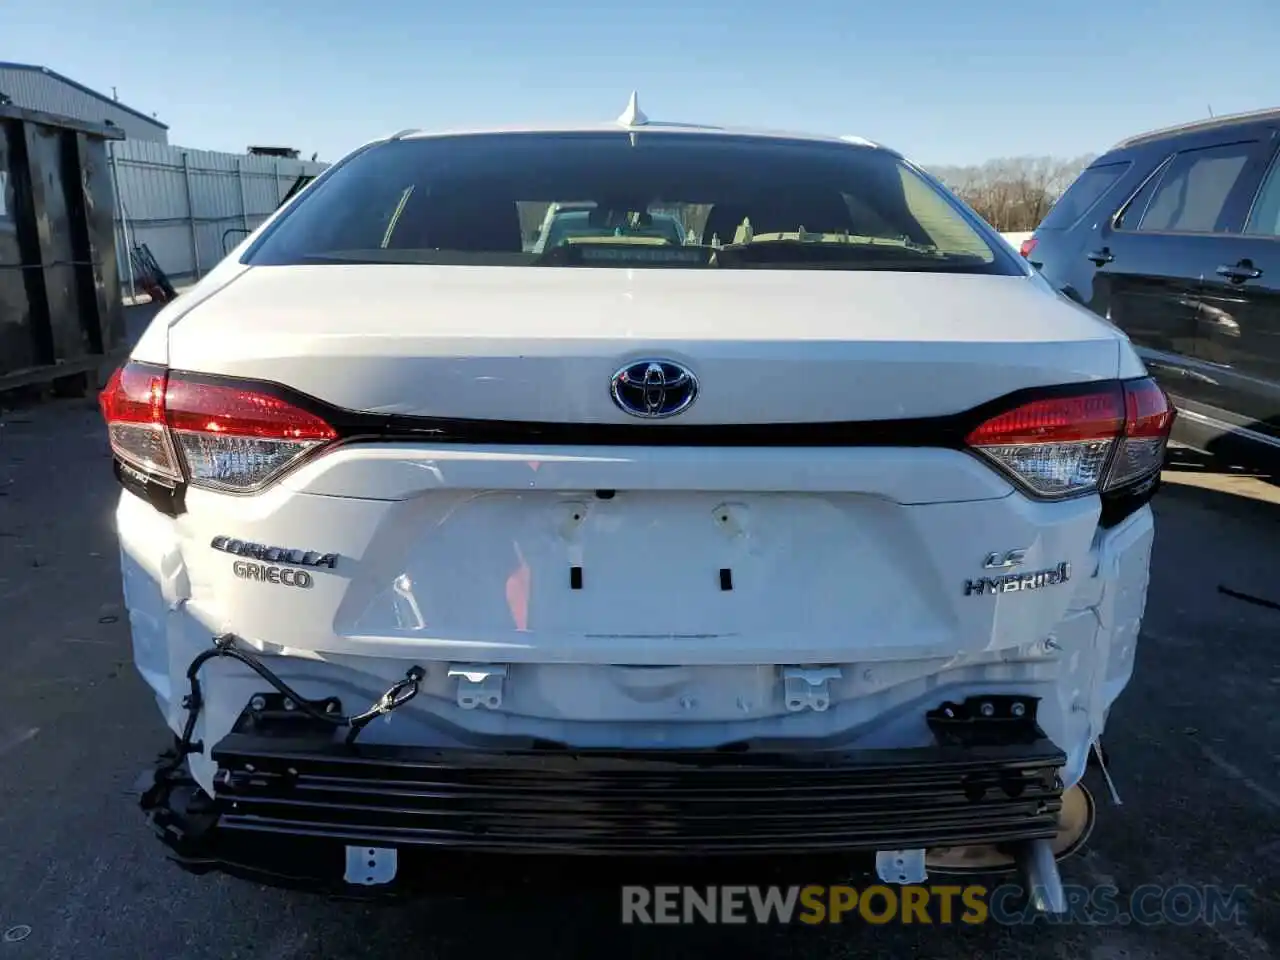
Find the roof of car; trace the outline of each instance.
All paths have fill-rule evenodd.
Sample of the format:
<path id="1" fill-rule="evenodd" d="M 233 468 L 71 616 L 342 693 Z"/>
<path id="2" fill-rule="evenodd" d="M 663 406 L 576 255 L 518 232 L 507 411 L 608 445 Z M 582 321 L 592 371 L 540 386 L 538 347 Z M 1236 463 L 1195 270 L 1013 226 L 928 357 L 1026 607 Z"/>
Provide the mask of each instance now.
<path id="1" fill-rule="evenodd" d="M 1150 131 L 1130 137 L 1115 144 L 1110 150 L 1116 150 L 1189 134 L 1253 123 L 1280 122 L 1280 107 L 1213 117 Z"/>
<path id="2" fill-rule="evenodd" d="M 650 121 L 642 125 L 627 127 L 614 123 L 517 125 L 433 130 L 412 129 L 397 133 L 388 139 L 422 139 L 442 137 L 513 133 L 531 133 L 536 134 L 626 132 L 713 134 L 760 138 L 797 140 L 883 148 L 883 146 L 860 137 L 826 135 L 817 133 L 731 126 L 718 126 L 683 123 Z"/>
<path id="3" fill-rule="evenodd" d="M 389 138 L 394 140 L 511 133 L 539 133 L 543 134 L 625 132 L 704 134 L 727 136 L 833 143 L 879 148 L 883 146 L 861 137 L 850 135 L 840 136 L 803 132 L 650 120 L 639 108 L 637 95 L 633 92 L 626 109 L 615 121 L 602 123 L 529 125 L 435 130 L 412 129 L 400 131 Z"/>

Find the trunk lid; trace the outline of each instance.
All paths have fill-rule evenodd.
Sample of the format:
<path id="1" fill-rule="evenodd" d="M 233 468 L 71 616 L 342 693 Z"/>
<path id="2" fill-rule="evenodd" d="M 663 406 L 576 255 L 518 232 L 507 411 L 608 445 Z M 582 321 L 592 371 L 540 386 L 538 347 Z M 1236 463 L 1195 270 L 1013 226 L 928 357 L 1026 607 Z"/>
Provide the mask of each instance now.
<path id="1" fill-rule="evenodd" d="M 654 356 L 686 364 L 700 380 L 699 400 L 673 422 L 687 424 L 808 422 L 913 418 L 949 414 L 1021 388 L 1116 377 L 1121 337 L 1107 325 L 1058 302 L 1029 277 L 859 271 L 560 269 L 377 265 L 252 268 L 175 322 L 168 337 L 170 367 L 279 382 L 344 408 L 390 414 L 559 423 L 636 423 L 610 401 L 609 380 L 623 364 Z"/>

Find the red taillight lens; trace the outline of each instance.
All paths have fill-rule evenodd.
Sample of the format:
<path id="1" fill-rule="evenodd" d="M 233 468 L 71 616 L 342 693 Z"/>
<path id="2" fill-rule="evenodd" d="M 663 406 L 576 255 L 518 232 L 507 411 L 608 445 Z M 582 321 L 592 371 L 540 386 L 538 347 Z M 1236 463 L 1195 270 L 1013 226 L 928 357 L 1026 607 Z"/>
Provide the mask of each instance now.
<path id="1" fill-rule="evenodd" d="M 1032 400 L 985 421 L 968 435 L 966 443 L 993 461 L 1035 495 L 1049 499 L 1073 496 L 1103 488 L 1111 489 L 1146 478 L 1160 469 L 1174 414 L 1166 397 L 1154 381 L 1144 379 L 1109 384 L 1072 393 Z"/>
<path id="2" fill-rule="evenodd" d="M 1025 239 L 1021 244 L 1019 250 L 1020 255 L 1024 258 L 1029 258 L 1031 254 L 1035 249 L 1038 243 L 1037 238 L 1033 236 Z"/>
<path id="3" fill-rule="evenodd" d="M 985 422 L 969 434 L 967 442 L 975 446 L 1014 444 L 1040 444 L 1051 441 L 1070 442 L 1115 438 L 1126 416 L 1121 387 L 1117 384 L 1104 390 L 1085 394 L 1042 399 L 1029 402 Z"/>
<path id="4" fill-rule="evenodd" d="M 1105 489 L 1113 489 L 1144 480 L 1162 469 L 1168 439 L 1176 413 L 1163 390 L 1152 379 L 1144 379 L 1125 383 L 1126 418 L 1124 435 L 1105 483 Z"/>
<path id="5" fill-rule="evenodd" d="M 179 481 L 184 473 L 193 486 L 244 493 L 262 487 L 304 454 L 337 438 L 337 431 L 322 418 L 273 393 L 252 386 L 206 382 L 148 365 L 129 363 L 114 375 L 99 400 L 111 435 L 112 449 L 121 459 L 145 471 Z"/>
<path id="6" fill-rule="evenodd" d="M 1143 379 L 1125 383 L 1126 415 L 1125 436 L 1132 438 L 1167 438 L 1172 428 L 1175 412 L 1166 394 L 1153 379 Z"/>
<path id="7" fill-rule="evenodd" d="M 324 419 L 275 396 L 240 387 L 189 381 L 179 375 L 169 379 L 165 402 L 166 421 L 174 430 L 219 435 L 305 441 L 328 441 L 336 438 L 337 433 Z"/>
<path id="8" fill-rule="evenodd" d="M 141 364 L 129 363 L 114 372 L 99 398 L 99 404 L 108 428 L 109 440 L 113 451 L 121 461 L 145 473 L 175 482 L 182 479 L 174 448 L 164 423 L 164 402 L 167 372 L 163 367 Z"/>

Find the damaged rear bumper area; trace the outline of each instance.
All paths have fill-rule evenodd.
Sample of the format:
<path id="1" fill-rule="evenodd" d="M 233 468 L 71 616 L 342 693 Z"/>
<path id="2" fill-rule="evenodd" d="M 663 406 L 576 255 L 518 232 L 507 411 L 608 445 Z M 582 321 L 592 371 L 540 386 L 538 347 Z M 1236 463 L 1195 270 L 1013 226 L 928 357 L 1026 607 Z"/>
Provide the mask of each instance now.
<path id="1" fill-rule="evenodd" d="M 934 745 L 895 750 L 785 749 L 747 742 L 716 750 L 586 750 L 532 743 L 510 750 L 347 744 L 323 731 L 312 733 L 242 725 L 211 748 L 217 771 L 212 797 L 195 784 L 173 754 L 163 760 L 141 800 L 148 817 L 179 863 L 194 871 L 220 870 L 262 881 L 342 891 L 398 892 L 445 855 L 540 854 L 581 858 L 811 855 L 902 852 L 975 844 L 1013 845 L 1050 839 L 1058 832 L 1063 788 L 1058 771 L 1067 758 L 1034 722 L 1034 701 L 1013 697 L 987 697 L 942 705 L 927 715 Z"/>

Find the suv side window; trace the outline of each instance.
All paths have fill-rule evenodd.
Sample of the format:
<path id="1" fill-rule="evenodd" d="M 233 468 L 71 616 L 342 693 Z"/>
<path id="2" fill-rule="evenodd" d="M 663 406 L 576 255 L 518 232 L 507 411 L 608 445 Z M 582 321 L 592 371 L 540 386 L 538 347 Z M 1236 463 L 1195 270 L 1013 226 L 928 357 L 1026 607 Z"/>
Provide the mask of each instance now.
<path id="1" fill-rule="evenodd" d="M 1254 202 L 1244 232 L 1249 235 L 1280 238 L 1280 152 L 1274 160 Z"/>
<path id="2" fill-rule="evenodd" d="M 1228 231 L 1224 219 L 1228 200 L 1256 146 L 1255 140 L 1185 151 L 1174 156 L 1165 169 L 1137 226 L 1140 232 L 1213 233 Z"/>
<path id="3" fill-rule="evenodd" d="M 1122 206 L 1120 213 L 1114 221 L 1114 228 L 1118 230 L 1136 230 L 1136 224 L 1140 222 L 1153 193 L 1159 185 L 1171 158 L 1166 155 L 1149 175 L 1135 195 Z"/>

